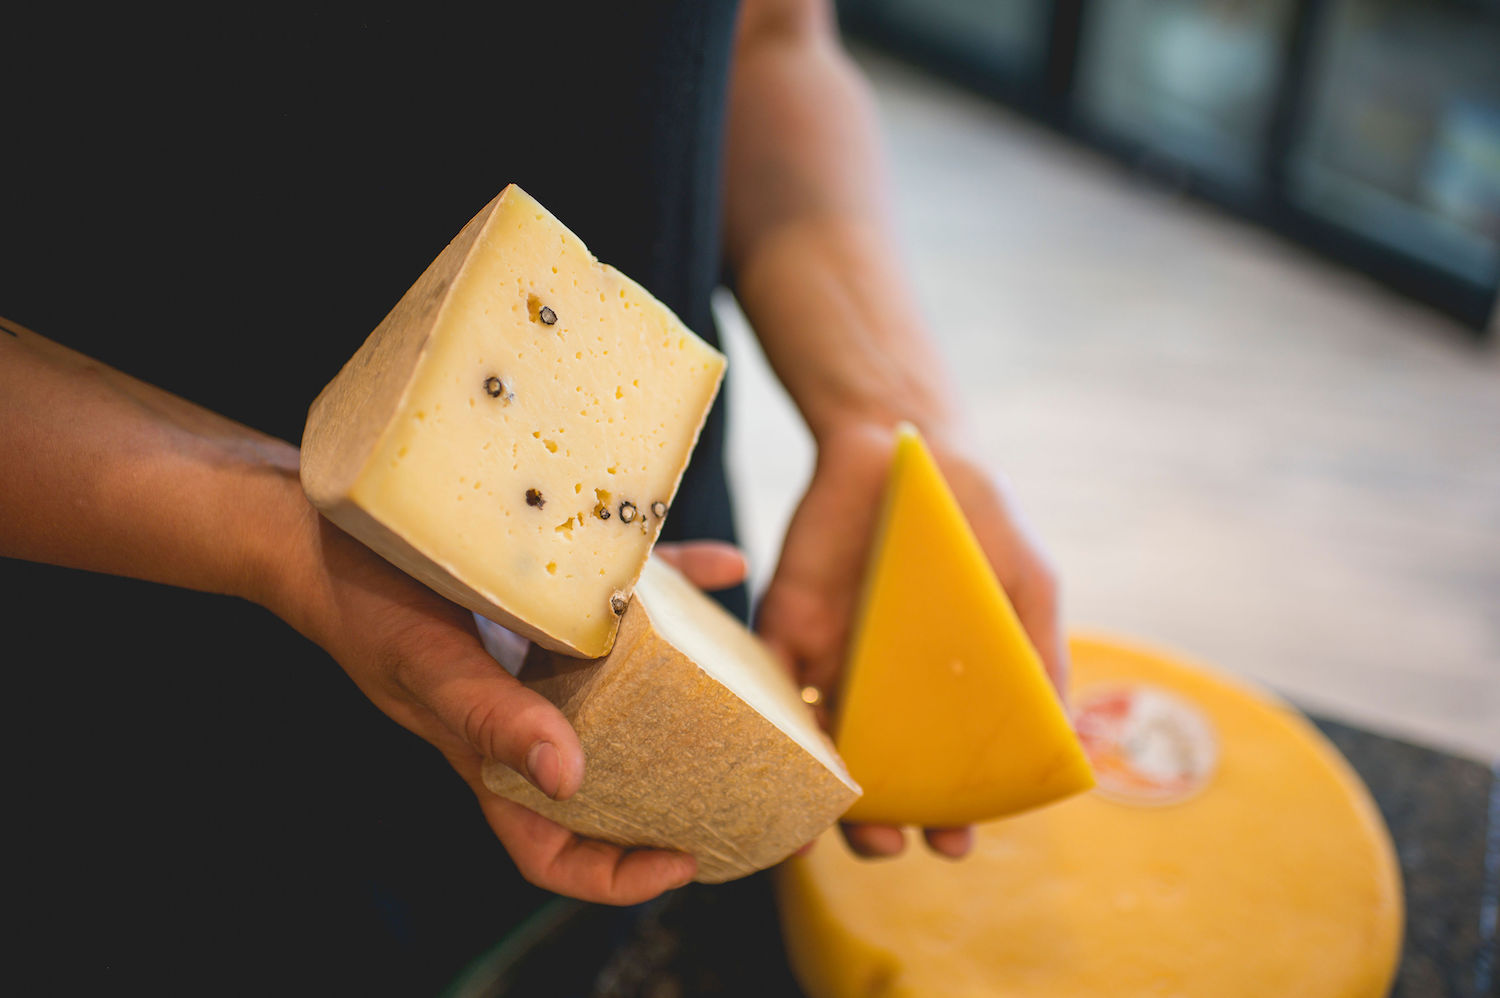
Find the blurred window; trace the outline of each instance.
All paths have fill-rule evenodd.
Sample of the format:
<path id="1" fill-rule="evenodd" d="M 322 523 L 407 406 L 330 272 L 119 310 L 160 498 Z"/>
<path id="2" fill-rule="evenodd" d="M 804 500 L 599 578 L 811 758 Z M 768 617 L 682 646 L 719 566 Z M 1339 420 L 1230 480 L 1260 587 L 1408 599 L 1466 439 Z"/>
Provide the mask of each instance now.
<path id="1" fill-rule="evenodd" d="M 961 50 L 972 59 L 1004 68 L 1005 75 L 1033 79 L 1044 73 L 1048 56 L 1048 35 L 1052 4 L 1046 0 L 878 0 L 866 6 L 877 8 L 882 16 L 912 32 L 922 35 L 927 42 Z"/>
<path id="2" fill-rule="evenodd" d="M 1445 309 L 1484 330 L 1500 293 L 1500 0 L 839 0 L 846 26 L 934 70 L 1009 102 L 1067 132 L 1358 267 L 1400 290 Z"/>
<path id="3" fill-rule="evenodd" d="M 1292 151 L 1289 196 L 1299 207 L 1477 284 L 1493 286 L 1500 278 L 1500 18 L 1473 5 L 1392 0 L 1345 0 L 1333 3 L 1315 45 L 1305 126 Z"/>
<path id="4" fill-rule="evenodd" d="M 1230 187 L 1259 187 L 1295 6 L 1290 0 L 1110 0 L 1090 6 L 1083 25 L 1077 86 L 1078 109 L 1091 126 L 1169 160 L 1179 161 Z"/>

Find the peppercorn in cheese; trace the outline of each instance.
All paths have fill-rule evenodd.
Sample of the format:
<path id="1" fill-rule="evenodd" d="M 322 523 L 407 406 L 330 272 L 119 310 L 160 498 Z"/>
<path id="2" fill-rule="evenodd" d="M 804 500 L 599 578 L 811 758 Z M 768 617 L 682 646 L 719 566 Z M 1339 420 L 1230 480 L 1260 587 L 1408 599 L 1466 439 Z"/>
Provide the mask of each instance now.
<path id="1" fill-rule="evenodd" d="M 482 210 L 441 254 L 314 402 L 304 436 L 302 480 L 310 499 L 328 518 L 445 596 L 553 650 L 592 658 L 608 651 L 617 628 L 619 598 L 630 593 L 661 527 L 724 370 L 726 360 L 638 284 L 593 257 L 582 241 L 513 184 Z"/>

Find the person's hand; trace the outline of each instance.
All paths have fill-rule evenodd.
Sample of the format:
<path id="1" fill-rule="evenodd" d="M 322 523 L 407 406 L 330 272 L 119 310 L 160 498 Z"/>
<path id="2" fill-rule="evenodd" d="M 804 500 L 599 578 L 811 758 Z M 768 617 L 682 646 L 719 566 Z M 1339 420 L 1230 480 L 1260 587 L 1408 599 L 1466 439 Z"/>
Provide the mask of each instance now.
<path id="1" fill-rule="evenodd" d="M 578 739 L 565 718 L 544 698 L 526 689 L 483 649 L 472 614 L 435 594 L 323 519 L 307 501 L 299 481 L 298 449 L 124 374 L 5 320 L 0 324 L 0 450 L 8 473 L 0 476 L 0 555 L 243 597 L 264 606 L 328 651 L 378 709 L 438 748 L 479 798 L 480 808 L 525 877 L 543 888 L 597 902 L 636 903 L 689 880 L 695 869 L 691 857 L 658 850 L 628 850 L 578 838 L 560 826 L 488 792 L 479 778 L 484 759 L 499 759 L 556 799 L 571 796 L 582 783 L 584 761 Z M 700 543 L 658 549 L 696 583 L 708 589 L 734 585 L 745 576 L 744 558 L 728 544 Z M 57 496 L 86 497 L 59 513 Z"/>
<path id="2" fill-rule="evenodd" d="M 411 578 L 310 510 L 306 555 L 277 611 L 328 651 L 372 702 L 389 717 L 438 748 L 474 792 L 486 820 L 528 882 L 557 893 L 599 903 L 636 904 L 688 882 L 696 871 L 691 856 L 657 849 L 629 849 L 581 837 L 534 812 L 490 792 L 480 778 L 484 760 L 496 759 L 518 771 L 551 798 L 566 799 L 580 788 L 585 759 L 578 738 L 564 716 L 546 699 L 522 685 L 483 649 L 472 615 Z M 745 559 L 735 547 L 717 541 L 658 546 L 658 551 L 702 588 L 721 588 L 738 583 L 745 575 Z"/>
<path id="3" fill-rule="evenodd" d="M 894 429 L 884 425 L 856 422 L 822 436 L 813 478 L 790 523 L 779 563 L 759 608 L 757 625 L 763 637 L 790 663 L 799 682 L 821 690 L 823 705 L 836 710 L 837 682 L 857 605 L 868 553 L 895 444 Z M 938 436 L 927 436 L 928 443 L 1056 686 L 1066 689 L 1067 658 L 1058 617 L 1057 587 L 1052 569 L 997 480 Z M 893 856 L 905 846 L 901 829 L 891 826 L 845 824 L 842 829 L 853 851 L 868 856 Z M 954 858 L 967 854 L 973 840 L 970 828 L 925 829 L 925 838 L 933 850 Z"/>

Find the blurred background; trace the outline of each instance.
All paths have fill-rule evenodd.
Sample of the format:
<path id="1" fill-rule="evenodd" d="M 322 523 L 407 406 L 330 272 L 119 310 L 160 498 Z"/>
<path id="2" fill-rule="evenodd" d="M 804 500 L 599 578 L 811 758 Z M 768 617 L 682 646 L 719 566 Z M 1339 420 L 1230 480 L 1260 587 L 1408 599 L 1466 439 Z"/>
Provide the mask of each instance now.
<path id="1" fill-rule="evenodd" d="M 1500 759 L 1500 366 L 1494 306 L 1500 279 L 1500 3 L 1495 0 L 1108 0 L 852 0 L 839 6 L 849 46 L 873 82 L 894 164 L 896 213 L 917 290 L 977 429 L 980 453 L 1005 477 L 1060 566 L 1071 627 L 1133 636 L 1267 684 L 1307 709 L 1482 760 Z M 756 587 L 763 587 L 812 462 L 811 443 L 727 293 L 717 304 L 731 358 L 731 470 Z"/>

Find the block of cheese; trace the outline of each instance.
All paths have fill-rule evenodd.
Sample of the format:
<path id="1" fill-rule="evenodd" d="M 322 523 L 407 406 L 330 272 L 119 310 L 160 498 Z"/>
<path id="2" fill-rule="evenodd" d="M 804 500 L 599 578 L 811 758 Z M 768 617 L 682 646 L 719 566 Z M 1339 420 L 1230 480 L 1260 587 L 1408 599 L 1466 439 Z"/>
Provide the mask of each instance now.
<path id="1" fill-rule="evenodd" d="M 306 493 L 327 518 L 439 593 L 549 649 L 598 657 L 610 648 L 625 603 L 663 521 L 722 376 L 726 361 L 638 284 L 591 256 L 584 243 L 514 184 L 484 208 L 430 266 L 313 403 L 303 438 L 301 476 Z"/>
<path id="2" fill-rule="evenodd" d="M 859 792 L 781 663 L 751 632 L 668 565 L 653 556 L 642 574 L 611 653 L 590 662 L 532 649 L 519 678 L 557 705 L 579 734 L 587 763 L 580 791 L 563 803 L 546 798 L 509 767 L 488 763 L 483 775 L 488 788 L 586 836 L 625 845 L 673 848 L 697 857 L 699 882 L 722 882 L 774 865 L 833 823 Z"/>
<path id="3" fill-rule="evenodd" d="M 1040 661 L 938 467 L 914 428 L 901 428 L 836 709 L 835 726 L 837 748 L 865 792 L 846 817 L 851 821 L 954 827 L 1011 814 L 1085 790 L 1093 784 L 1089 765 Z"/>
<path id="4" fill-rule="evenodd" d="M 1286 706 L 1241 684 L 1146 650 L 1094 638 L 1072 642 L 1075 715 L 1100 775 L 1099 790 L 1043 810 L 979 827 L 971 857 L 951 863 L 915 847 L 891 862 L 861 861 L 834 834 L 778 871 L 778 901 L 791 962 L 808 998 L 915 998 L 936 995 L 1007 998 L 1143 998 L 1147 996 L 1382 998 L 1390 986 L 1400 951 L 1403 896 L 1391 840 L 1367 792 L 1345 761 L 1310 724 Z"/>

